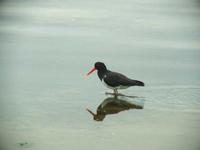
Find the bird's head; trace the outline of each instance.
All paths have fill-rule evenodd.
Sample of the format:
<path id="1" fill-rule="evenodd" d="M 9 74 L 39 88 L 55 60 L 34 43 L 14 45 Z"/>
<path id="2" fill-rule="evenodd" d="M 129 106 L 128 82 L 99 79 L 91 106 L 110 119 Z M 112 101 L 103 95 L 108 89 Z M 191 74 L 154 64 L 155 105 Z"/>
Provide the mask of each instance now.
<path id="1" fill-rule="evenodd" d="M 93 68 L 94 69 L 92 69 L 85 75 L 87 76 L 94 72 L 95 70 L 102 71 L 106 71 L 107 69 L 104 63 L 100 62 L 96 62 Z"/>
<path id="2" fill-rule="evenodd" d="M 96 62 L 94 66 L 96 69 L 97 70 L 107 70 L 107 69 L 104 63 L 100 62 Z"/>

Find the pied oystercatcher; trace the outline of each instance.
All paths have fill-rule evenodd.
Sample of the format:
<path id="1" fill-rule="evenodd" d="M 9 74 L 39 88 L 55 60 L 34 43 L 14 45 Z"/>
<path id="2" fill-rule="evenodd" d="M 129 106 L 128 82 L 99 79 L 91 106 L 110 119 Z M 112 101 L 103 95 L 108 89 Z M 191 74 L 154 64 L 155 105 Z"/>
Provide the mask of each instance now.
<path id="1" fill-rule="evenodd" d="M 114 94 L 117 95 L 118 95 L 118 89 L 125 89 L 131 86 L 144 86 L 144 83 L 140 81 L 131 79 L 120 73 L 115 72 L 108 70 L 104 63 L 100 62 L 96 62 L 93 69 L 92 69 L 85 75 L 87 76 L 89 75 L 96 70 L 99 78 L 105 85 L 107 87 L 114 90 Z"/>

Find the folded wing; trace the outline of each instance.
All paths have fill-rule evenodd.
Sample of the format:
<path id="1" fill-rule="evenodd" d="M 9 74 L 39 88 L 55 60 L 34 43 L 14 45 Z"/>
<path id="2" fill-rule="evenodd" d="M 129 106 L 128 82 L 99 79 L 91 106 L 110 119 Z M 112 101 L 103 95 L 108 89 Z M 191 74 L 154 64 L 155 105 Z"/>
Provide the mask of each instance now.
<path id="1" fill-rule="evenodd" d="M 122 74 L 115 72 L 113 72 L 109 71 L 104 78 L 104 82 L 105 82 L 109 85 L 113 87 L 116 87 L 121 85 L 124 86 L 144 86 L 144 83 L 140 81 L 136 80 L 134 80 L 130 79 Z"/>

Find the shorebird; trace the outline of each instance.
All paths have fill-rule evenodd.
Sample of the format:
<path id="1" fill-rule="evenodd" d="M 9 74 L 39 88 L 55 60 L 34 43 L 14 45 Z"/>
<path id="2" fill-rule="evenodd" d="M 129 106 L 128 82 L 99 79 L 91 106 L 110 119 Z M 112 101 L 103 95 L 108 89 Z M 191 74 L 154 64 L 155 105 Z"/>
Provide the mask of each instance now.
<path id="1" fill-rule="evenodd" d="M 94 72 L 96 70 L 97 70 L 97 74 L 99 78 L 104 84 L 107 87 L 113 90 L 114 90 L 114 95 L 118 95 L 118 89 L 125 89 L 132 86 L 144 86 L 144 83 L 141 81 L 131 79 L 120 73 L 114 72 L 107 69 L 106 65 L 102 62 L 96 62 L 94 66 L 86 75 L 87 76 L 88 76 Z"/>

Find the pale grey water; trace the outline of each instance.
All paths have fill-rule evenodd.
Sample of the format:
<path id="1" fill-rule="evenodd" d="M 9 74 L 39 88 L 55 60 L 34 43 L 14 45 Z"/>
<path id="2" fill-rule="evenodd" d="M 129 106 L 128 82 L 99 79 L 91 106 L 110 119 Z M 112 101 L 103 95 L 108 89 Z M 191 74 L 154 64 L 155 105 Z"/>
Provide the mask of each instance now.
<path id="1" fill-rule="evenodd" d="M 1 149 L 17 150 L 24 149 L 31 150 L 80 149 L 84 150 L 103 149 L 128 150 L 137 149 L 144 150 L 148 149 L 155 150 L 200 150 L 200 128 L 200 41 L 200 2 L 193 0 L 131 0 L 101 1 L 93 0 L 79 1 L 65 0 L 29 1 L 15 0 L 1 2 L 0 11 L 0 43 L 1 47 L 0 64 L 1 72 L 0 77 L 1 89 L 0 112 L 0 140 Z M 144 108 L 140 110 L 135 109 L 108 116 L 101 122 L 95 122 L 85 109 L 88 108 L 95 112 L 98 105 L 108 97 L 103 92 L 108 91 L 100 82 L 95 73 L 87 78 L 83 77 L 93 66 L 95 61 L 104 61 L 109 69 L 124 73 L 130 77 L 144 81 L 147 86 L 130 88 L 121 92 L 130 95 L 142 96 L 146 98 L 133 99 L 135 101 L 144 103 Z M 20 143 L 25 143 L 21 147 Z"/>

